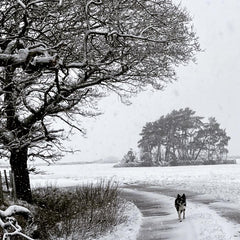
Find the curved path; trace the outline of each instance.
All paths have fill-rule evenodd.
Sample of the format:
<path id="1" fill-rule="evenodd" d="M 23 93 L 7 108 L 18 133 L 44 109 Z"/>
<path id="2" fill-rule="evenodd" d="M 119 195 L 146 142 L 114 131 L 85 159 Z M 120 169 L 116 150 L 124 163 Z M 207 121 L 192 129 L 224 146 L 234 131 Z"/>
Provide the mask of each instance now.
<path id="1" fill-rule="evenodd" d="M 150 185 L 142 185 L 127 185 L 123 188 L 122 195 L 128 200 L 133 201 L 143 214 L 143 220 L 137 240 L 162 240 L 166 239 L 173 240 L 231 240 L 240 239 L 240 209 L 230 203 L 226 202 L 218 201 L 214 199 L 208 198 L 194 192 L 184 192 L 187 196 L 187 204 L 186 219 L 182 222 L 178 221 L 176 211 L 174 207 L 174 200 L 177 193 L 184 193 L 181 191 L 179 192 L 174 189 L 168 189 Z"/>

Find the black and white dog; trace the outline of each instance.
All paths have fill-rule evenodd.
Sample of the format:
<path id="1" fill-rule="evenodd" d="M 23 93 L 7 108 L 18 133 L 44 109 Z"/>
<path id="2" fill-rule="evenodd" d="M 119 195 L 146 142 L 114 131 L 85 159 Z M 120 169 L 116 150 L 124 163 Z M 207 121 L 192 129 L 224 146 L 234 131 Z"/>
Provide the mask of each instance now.
<path id="1" fill-rule="evenodd" d="M 185 219 L 186 202 L 186 197 L 184 193 L 181 197 L 178 193 L 176 200 L 175 198 L 175 205 L 178 215 L 178 217 L 181 223 L 182 220 L 181 217 L 182 212 L 183 214 L 183 219 Z"/>

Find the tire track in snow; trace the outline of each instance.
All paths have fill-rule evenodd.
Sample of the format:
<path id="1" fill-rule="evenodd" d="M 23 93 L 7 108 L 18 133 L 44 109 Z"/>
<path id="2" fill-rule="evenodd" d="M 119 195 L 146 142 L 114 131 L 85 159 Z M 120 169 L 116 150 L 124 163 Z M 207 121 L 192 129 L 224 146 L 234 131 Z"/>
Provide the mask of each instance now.
<path id="1" fill-rule="evenodd" d="M 141 211 L 143 215 L 143 222 L 137 240 L 162 240 L 166 239 L 173 240 L 234 240 L 239 239 L 239 235 L 240 225 L 234 223 L 219 215 L 216 210 L 201 202 L 192 201 L 191 199 L 194 199 L 194 194 L 189 194 L 190 198 L 188 199 L 187 206 L 186 219 L 180 223 L 177 219 L 177 215 L 174 206 L 174 201 L 175 197 L 171 196 L 166 196 L 166 189 L 164 194 L 156 188 L 149 186 L 140 186 L 129 186 L 123 190 L 123 196 L 129 200 L 132 200 Z M 177 194 L 177 191 L 169 190 L 168 195 Z"/>

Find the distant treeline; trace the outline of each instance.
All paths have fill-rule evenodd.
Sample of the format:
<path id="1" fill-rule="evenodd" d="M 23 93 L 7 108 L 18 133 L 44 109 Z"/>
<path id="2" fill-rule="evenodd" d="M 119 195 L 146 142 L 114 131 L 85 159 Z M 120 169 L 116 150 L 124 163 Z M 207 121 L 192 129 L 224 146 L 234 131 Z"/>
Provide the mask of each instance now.
<path id="1" fill-rule="evenodd" d="M 194 165 L 207 164 L 230 163 L 235 163 L 235 161 L 227 161 L 227 155 L 228 151 L 227 146 L 230 139 L 225 130 L 221 128 L 219 124 L 214 117 L 209 118 L 207 122 L 202 121 L 204 118 L 196 115 L 194 111 L 186 107 L 185 109 L 175 110 L 165 116 L 161 116 L 157 121 L 146 123 L 140 134 L 141 138 L 138 143 L 138 147 L 140 148 L 140 159 L 137 159 L 136 155 L 131 149 L 124 157 L 122 163 L 126 163 L 126 164 L 139 162 L 142 165 L 148 166 L 157 165 Z"/>

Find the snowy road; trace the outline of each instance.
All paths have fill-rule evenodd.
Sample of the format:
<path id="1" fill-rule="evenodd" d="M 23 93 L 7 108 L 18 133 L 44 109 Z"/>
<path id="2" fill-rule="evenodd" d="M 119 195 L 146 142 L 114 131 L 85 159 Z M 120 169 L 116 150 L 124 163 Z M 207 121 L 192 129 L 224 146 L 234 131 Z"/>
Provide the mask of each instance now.
<path id="1" fill-rule="evenodd" d="M 182 222 L 178 222 L 176 211 L 174 207 L 174 201 L 177 191 L 173 189 L 166 189 L 150 185 L 129 185 L 123 188 L 123 196 L 127 199 L 133 201 L 143 214 L 143 221 L 137 240 L 161 240 L 165 239 L 174 240 L 235 240 L 240 238 L 240 210 L 234 205 L 227 202 L 219 201 L 209 198 L 204 197 L 193 192 L 185 192 L 187 196 L 187 206 L 186 219 Z"/>

